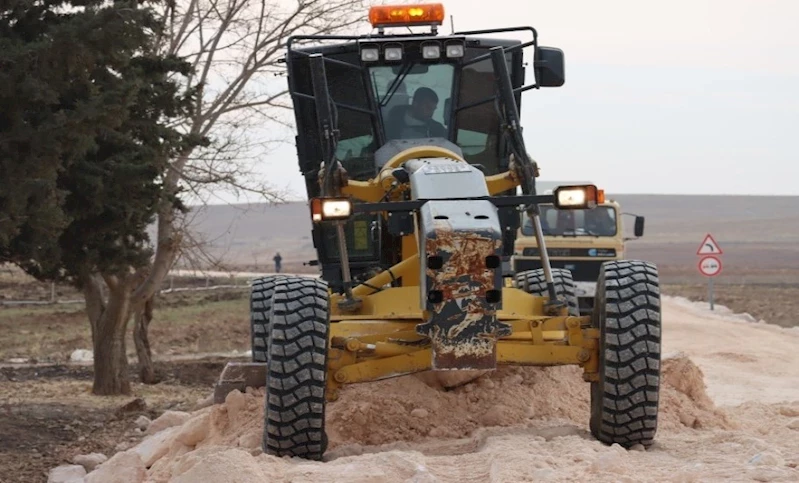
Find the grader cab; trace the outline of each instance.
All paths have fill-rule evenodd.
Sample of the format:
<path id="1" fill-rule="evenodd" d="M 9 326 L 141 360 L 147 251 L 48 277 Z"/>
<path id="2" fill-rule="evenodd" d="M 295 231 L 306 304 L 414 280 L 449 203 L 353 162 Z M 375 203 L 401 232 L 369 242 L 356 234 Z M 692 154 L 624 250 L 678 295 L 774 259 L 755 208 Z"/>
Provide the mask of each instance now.
<path id="1" fill-rule="evenodd" d="M 570 313 L 575 290 L 568 273 L 553 272 L 544 248 L 538 288 L 503 286 L 522 212 L 532 221 L 539 246 L 545 247 L 537 206 L 549 202 L 561 210 L 584 209 L 602 202 L 603 192 L 593 185 L 563 186 L 544 196 L 536 193 L 537 166 L 527 153 L 519 119 L 522 92 L 564 85 L 563 52 L 539 45 L 537 30 L 527 27 L 438 34 L 445 13 L 441 4 L 372 7 L 368 17 L 378 33 L 370 36 L 296 36 L 289 41 L 286 62 L 297 127 L 297 156 L 305 179 L 321 276 L 272 275 L 257 280 L 251 289 L 252 363 L 226 368 L 219 385 L 222 394 L 237 384 L 266 386 L 263 451 L 271 455 L 321 459 L 326 451 L 325 408 L 345 386 L 426 371 L 494 370 L 499 365 L 580 365 L 591 390 L 591 433 L 606 444 L 651 445 L 657 428 L 660 364 L 660 302 L 657 267 L 643 261 L 614 261 L 603 264 L 596 289 L 597 309 L 590 317 Z M 493 36 L 510 32 L 532 37 L 526 41 Z M 532 66 L 534 81 L 525 86 L 525 66 Z M 426 33 L 408 33 L 409 27 L 431 27 Z"/>

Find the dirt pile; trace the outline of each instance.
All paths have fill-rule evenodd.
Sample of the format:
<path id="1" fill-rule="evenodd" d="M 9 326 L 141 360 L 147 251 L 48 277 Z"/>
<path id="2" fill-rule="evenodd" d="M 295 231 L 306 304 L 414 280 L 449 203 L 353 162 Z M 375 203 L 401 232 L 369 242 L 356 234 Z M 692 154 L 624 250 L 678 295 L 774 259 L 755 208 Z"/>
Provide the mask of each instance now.
<path id="1" fill-rule="evenodd" d="M 422 374 L 345 388 L 339 400 L 329 405 L 327 426 L 330 442 L 327 463 L 288 460 L 263 455 L 260 449 L 263 411 L 263 391 L 248 389 L 246 394 L 235 391 L 221 404 L 181 417 L 168 413 L 151 423 L 160 430 L 124 453 L 130 457 L 116 459 L 130 466 L 147 469 L 146 483 L 202 481 L 206 483 L 241 481 L 318 481 L 323 470 L 333 480 L 352 478 L 356 481 L 441 481 L 431 473 L 432 462 L 454 467 L 464 463 L 437 461 L 445 456 L 458 457 L 472 453 L 518 451 L 521 444 L 525 453 L 566 451 L 575 455 L 573 463 L 583 463 L 589 473 L 622 470 L 624 455 L 631 454 L 619 447 L 606 447 L 593 440 L 588 433 L 589 401 L 588 385 L 581 380 L 579 367 L 503 368 L 455 389 L 446 392 Z M 705 392 L 701 370 L 686 357 L 679 355 L 663 361 L 662 431 L 684 431 L 690 429 L 729 429 L 737 427 L 730 417 L 716 407 Z M 473 468 L 472 475 L 482 475 L 479 481 L 523 476 L 499 469 Z M 544 478 L 559 467 L 556 458 L 539 466 L 524 467 Z M 566 450 L 564 444 L 586 445 L 591 450 Z M 94 472 L 110 470 L 111 460 Z M 453 473 L 466 477 L 461 469 Z"/>

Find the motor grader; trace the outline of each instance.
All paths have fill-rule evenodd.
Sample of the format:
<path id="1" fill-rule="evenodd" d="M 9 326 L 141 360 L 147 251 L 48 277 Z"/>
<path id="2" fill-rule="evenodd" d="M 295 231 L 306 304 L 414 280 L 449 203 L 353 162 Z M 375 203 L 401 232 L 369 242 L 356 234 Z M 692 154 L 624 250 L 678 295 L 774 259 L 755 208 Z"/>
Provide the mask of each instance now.
<path id="1" fill-rule="evenodd" d="M 267 454 L 320 460 L 326 451 L 325 408 L 346 386 L 428 371 L 491 371 L 502 365 L 532 366 L 579 365 L 590 388 L 590 431 L 599 441 L 627 446 L 652 444 L 657 426 L 660 377 L 660 302 L 657 267 L 644 261 L 615 261 L 602 264 L 596 288 L 597 308 L 590 317 L 570 315 L 572 282 L 549 264 L 537 205 L 550 203 L 560 210 L 588 209 L 603 201 L 604 192 L 593 185 L 560 186 L 551 194 L 536 194 L 537 163 L 527 154 L 519 113 L 522 92 L 564 85 L 564 52 L 539 45 L 537 32 L 532 26 L 439 34 L 445 11 L 442 4 L 372 6 L 368 17 L 376 33 L 360 36 L 295 36 L 289 40 L 285 61 L 296 120 L 298 165 L 305 178 L 320 276 L 269 275 L 253 282 L 251 295 L 252 363 L 228 363 L 217 386 L 218 402 L 234 387 L 265 386 L 263 449 Z M 529 218 L 542 251 L 541 285 L 537 288 L 505 287 L 503 281 L 522 212 Z M 531 65 L 534 81 L 525 86 L 525 70 Z"/>

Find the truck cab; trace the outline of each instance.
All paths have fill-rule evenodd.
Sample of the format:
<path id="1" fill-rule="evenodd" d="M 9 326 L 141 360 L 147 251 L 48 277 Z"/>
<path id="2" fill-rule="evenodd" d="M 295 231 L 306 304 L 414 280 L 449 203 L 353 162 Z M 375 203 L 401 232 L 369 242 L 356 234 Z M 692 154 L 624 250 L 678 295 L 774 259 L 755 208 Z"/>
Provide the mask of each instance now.
<path id="1" fill-rule="evenodd" d="M 558 210 L 552 205 L 540 204 L 542 228 L 552 268 L 560 268 L 570 270 L 573 278 L 581 315 L 590 314 L 593 308 L 596 283 L 602 263 L 609 261 L 625 259 L 625 242 L 643 236 L 644 216 L 635 216 L 635 238 L 625 238 L 621 205 L 613 200 L 608 200 L 592 209 L 574 210 Z M 514 246 L 514 252 L 511 258 L 512 271 L 515 273 L 542 268 L 539 249 L 536 241 L 534 229 L 528 217 L 522 216 Z"/>

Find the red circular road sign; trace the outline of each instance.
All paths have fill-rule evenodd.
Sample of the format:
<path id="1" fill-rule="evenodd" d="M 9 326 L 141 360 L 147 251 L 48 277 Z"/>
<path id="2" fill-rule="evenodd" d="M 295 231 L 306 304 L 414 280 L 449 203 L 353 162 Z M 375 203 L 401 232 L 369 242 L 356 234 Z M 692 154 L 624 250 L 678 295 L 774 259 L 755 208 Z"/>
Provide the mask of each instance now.
<path id="1" fill-rule="evenodd" d="M 712 256 L 705 256 L 699 261 L 698 266 L 699 271 L 704 275 L 710 277 L 717 276 L 722 270 L 722 264 L 719 258 Z"/>

